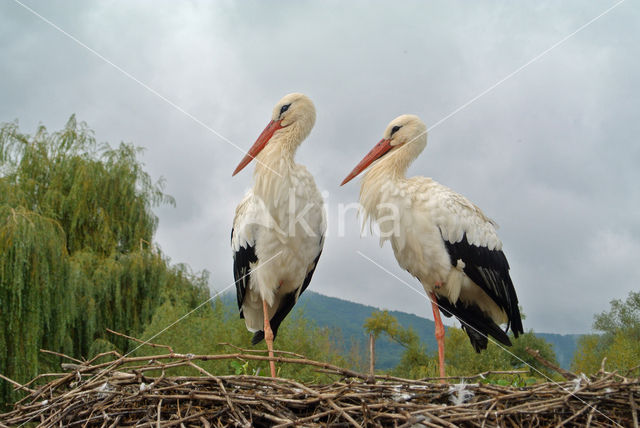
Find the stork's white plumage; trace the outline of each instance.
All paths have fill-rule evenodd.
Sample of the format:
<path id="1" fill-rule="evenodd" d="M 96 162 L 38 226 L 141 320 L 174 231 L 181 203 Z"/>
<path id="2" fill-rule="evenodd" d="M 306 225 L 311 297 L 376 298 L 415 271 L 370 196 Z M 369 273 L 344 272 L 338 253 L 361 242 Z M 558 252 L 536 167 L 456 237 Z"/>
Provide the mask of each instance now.
<path id="1" fill-rule="evenodd" d="M 431 297 L 439 349 L 440 375 L 444 378 L 444 330 L 438 308 L 447 316 L 455 316 L 461 323 L 477 353 L 486 348 L 489 335 L 505 345 L 512 345 L 505 331 L 510 327 L 516 338 L 523 330 L 516 293 L 509 275 L 509 266 L 502 250 L 502 244 L 496 232 L 496 224 L 476 206 L 463 196 L 429 178 L 423 177 L 406 178 L 406 172 L 410 164 L 423 150 L 427 144 L 426 126 L 416 115 L 403 115 L 393 120 L 384 132 L 384 138 L 371 150 L 341 184 L 348 182 L 373 163 L 362 179 L 360 199 L 365 221 L 377 221 L 381 234 L 381 245 L 389 239 L 399 265 L 417 278 Z M 498 325 L 507 323 L 507 328 L 504 332 Z"/>
<path id="2" fill-rule="evenodd" d="M 300 294 L 307 288 L 319 259 L 323 247 L 326 222 L 323 200 L 312 176 L 305 167 L 295 163 L 294 158 L 297 147 L 309 134 L 315 122 L 315 109 L 310 99 L 303 94 L 293 93 L 282 98 L 274 108 L 271 121 L 233 173 L 234 176 L 254 158 L 257 162 L 254 173 L 254 186 L 237 207 L 232 232 L 231 243 L 234 254 L 234 273 L 240 317 L 244 318 L 248 330 L 255 333 L 251 343 L 256 344 L 264 338 L 272 356 L 273 341 L 281 323 L 296 303 Z M 275 365 L 271 362 L 271 375 L 275 376 Z"/>

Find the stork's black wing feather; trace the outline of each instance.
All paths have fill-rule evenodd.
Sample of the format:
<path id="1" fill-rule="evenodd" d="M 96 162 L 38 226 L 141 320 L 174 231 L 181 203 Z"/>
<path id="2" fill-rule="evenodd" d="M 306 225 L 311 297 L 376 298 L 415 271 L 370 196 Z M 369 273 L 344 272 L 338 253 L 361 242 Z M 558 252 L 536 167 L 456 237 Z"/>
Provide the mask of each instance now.
<path id="1" fill-rule="evenodd" d="M 322 253 L 322 249 L 312 264 L 313 266 L 306 276 L 300 288 L 292 292 L 287 294 L 281 299 L 280 304 L 275 314 L 270 320 L 270 325 L 274 335 L 274 340 L 278 330 L 281 323 L 290 312 L 296 303 L 299 297 L 306 289 L 308 287 L 317 266 L 319 259 Z M 261 330 L 253 334 L 252 343 L 254 345 L 264 339 L 264 331 Z M 321 249 L 322 247 L 322 240 L 321 242 Z"/>
<path id="2" fill-rule="evenodd" d="M 240 314 L 240 318 L 244 318 L 242 307 L 247 288 L 249 287 L 250 275 L 251 269 L 250 264 L 257 262 L 257 257 L 255 253 L 255 247 L 251 246 L 247 243 L 246 247 L 240 247 L 239 250 L 234 252 L 234 259 L 233 270 L 235 282 L 237 302 Z M 231 235 L 233 240 L 234 229 L 232 229 Z"/>
<path id="3" fill-rule="evenodd" d="M 485 246 L 479 246 L 469 243 L 465 233 L 461 241 L 454 243 L 444 240 L 445 246 L 449 254 L 452 265 L 456 267 L 459 259 L 464 263 L 463 272 L 488 295 L 507 315 L 509 325 L 515 337 L 524 332 L 521 319 L 516 292 L 509 274 L 509 264 L 502 250 L 491 250 Z M 462 309 L 463 303 L 459 301 L 454 305 L 443 305 L 450 313 L 463 321 L 467 321 L 471 325 L 480 323 L 486 325 L 484 331 L 503 343 L 502 339 L 491 333 L 496 330 L 490 324 L 496 325 L 489 317 L 483 314 L 480 308 L 466 306 Z M 467 329 L 469 336 L 473 343 L 474 339 Z"/>

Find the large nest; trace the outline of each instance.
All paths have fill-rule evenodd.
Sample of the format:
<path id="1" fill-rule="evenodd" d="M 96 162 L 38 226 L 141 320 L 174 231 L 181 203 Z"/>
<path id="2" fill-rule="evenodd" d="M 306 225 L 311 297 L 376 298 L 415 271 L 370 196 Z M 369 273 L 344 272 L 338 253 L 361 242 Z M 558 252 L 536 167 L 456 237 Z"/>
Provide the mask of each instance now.
<path id="1" fill-rule="evenodd" d="M 336 381 L 326 385 L 304 384 L 290 379 L 243 375 L 217 376 L 199 367 L 198 362 L 223 359 L 266 360 L 270 357 L 241 350 L 234 354 L 214 355 L 178 354 L 169 349 L 169 353 L 155 356 L 129 357 L 112 352 L 90 361 L 62 365 L 68 372 L 60 374 L 47 374 L 54 379 L 36 388 L 39 379 L 16 387 L 27 392 L 26 396 L 14 405 L 14 410 L 0 415 L 0 427 L 28 424 L 44 427 L 65 426 L 90 427 L 135 426 L 139 427 L 248 426 L 383 426 L 472 427 L 607 426 L 638 427 L 638 409 L 640 405 L 640 378 L 629 378 L 602 370 L 592 377 L 583 376 L 559 383 L 553 382 L 518 388 L 478 383 L 487 373 L 468 378 L 465 382 L 442 384 L 429 380 L 412 380 L 381 376 L 371 377 L 289 353 L 282 353 L 274 359 L 279 364 L 303 364 L 336 376 Z M 199 376 L 171 376 L 166 373 L 177 367 L 190 367 L 198 372 Z"/>

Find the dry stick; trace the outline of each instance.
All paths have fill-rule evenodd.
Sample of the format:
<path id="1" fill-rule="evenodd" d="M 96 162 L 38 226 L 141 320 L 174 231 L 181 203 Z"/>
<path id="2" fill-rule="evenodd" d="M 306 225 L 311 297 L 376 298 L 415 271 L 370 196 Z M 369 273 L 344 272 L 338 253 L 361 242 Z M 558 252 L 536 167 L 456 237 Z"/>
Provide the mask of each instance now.
<path id="1" fill-rule="evenodd" d="M 586 424 L 586 428 L 589 428 L 594 414 L 596 411 L 597 405 L 594 405 L 592 409 L 589 413 Z"/>
<path id="2" fill-rule="evenodd" d="M 139 343 L 152 347 L 157 348 L 164 348 L 168 350 L 171 354 L 175 354 L 172 348 L 171 347 L 167 345 L 157 344 L 139 339 L 119 332 L 114 331 L 106 327 L 106 331 L 112 334 L 123 337 L 136 342 Z"/>
<path id="3" fill-rule="evenodd" d="M 437 425 L 425 420 L 420 420 L 417 418 L 412 418 L 407 420 L 408 421 L 403 424 L 398 426 L 397 428 L 407 428 L 414 427 L 418 424 L 421 424 L 425 426 L 436 428 L 440 428 L 440 425 Z"/>
<path id="4" fill-rule="evenodd" d="M 238 418 L 242 422 L 244 427 L 250 427 L 251 425 L 247 420 L 242 413 L 243 412 L 238 412 L 234 406 L 233 405 L 228 393 L 227 392 L 222 382 L 219 378 L 215 378 L 225 397 L 230 409 Z"/>
<path id="5" fill-rule="evenodd" d="M 187 416 L 179 420 L 168 421 L 164 426 L 166 427 L 170 427 L 175 426 L 192 419 L 198 419 L 206 414 L 206 411 L 201 411 L 200 413 L 194 414 L 190 416 Z M 148 423 L 140 424 L 136 423 L 134 426 L 138 428 L 147 427 L 153 427 L 154 423 L 152 422 L 146 422 Z"/>
<path id="6" fill-rule="evenodd" d="M 449 376 L 444 378 L 436 377 L 430 377 L 418 379 L 422 382 L 431 380 L 434 381 L 442 379 L 447 380 L 459 379 L 468 380 L 479 378 L 483 379 L 488 376 L 494 374 L 500 374 L 517 375 L 522 374 L 529 373 L 529 370 L 490 370 L 475 375 L 465 376 Z M 404 380 L 406 379 L 387 377 L 395 380 Z"/>
<path id="7" fill-rule="evenodd" d="M 420 412 L 421 413 L 442 425 L 452 428 L 457 428 L 457 426 L 450 422 L 440 418 L 425 410 Z"/>
<path id="8" fill-rule="evenodd" d="M 274 428 L 285 428 L 296 425 L 299 425 L 305 422 L 311 421 L 326 416 L 330 414 L 335 413 L 335 409 L 329 410 L 314 414 L 303 418 L 299 418 L 294 421 L 290 421 L 274 426 Z"/>
<path id="9" fill-rule="evenodd" d="M 83 428 L 85 428 L 87 427 L 89 422 L 92 418 L 95 411 L 95 409 L 92 409 L 92 410 L 88 417 L 83 425 Z"/>
<path id="10" fill-rule="evenodd" d="M 332 407 L 336 410 L 355 427 L 358 428 L 362 428 L 360 424 L 357 423 L 354 419 L 332 400 L 328 398 L 324 400 Z"/>
<path id="11" fill-rule="evenodd" d="M 157 409 L 157 428 L 160 428 L 161 418 L 161 407 L 163 400 L 164 399 L 160 399 L 158 402 Z"/>
<path id="12" fill-rule="evenodd" d="M 45 377 L 57 377 L 64 376 L 67 374 L 65 373 L 45 373 L 38 375 L 23 385 L 23 387 L 27 387 L 35 382 L 39 379 Z"/>
<path id="13" fill-rule="evenodd" d="M 337 373 L 349 377 L 359 378 L 365 380 L 369 378 L 366 375 L 330 364 L 307 359 L 280 357 L 273 357 L 254 355 L 249 355 L 237 353 L 231 354 L 209 355 L 188 355 L 175 353 L 173 354 L 165 354 L 153 356 L 127 357 L 121 357 L 114 361 L 102 363 L 86 368 L 78 368 L 79 373 L 95 371 L 110 366 L 116 367 L 126 363 L 142 362 L 151 360 L 156 361 L 168 359 L 198 360 L 207 361 L 243 358 L 244 359 L 262 361 L 272 361 L 282 363 L 289 363 L 309 365 L 335 371 Z M 103 377 L 106 373 L 101 373 L 99 377 Z M 148 369 L 153 370 L 153 366 Z M 401 380 L 399 377 L 395 379 Z"/>
<path id="14" fill-rule="evenodd" d="M 635 403 L 634 396 L 632 391 L 630 391 L 629 394 L 629 399 L 634 427 L 635 428 L 639 428 L 638 419 L 638 415 L 637 408 Z"/>
<path id="15" fill-rule="evenodd" d="M 118 415 L 115 420 L 109 427 L 110 428 L 114 428 L 120 425 L 119 424 L 119 423 L 122 417 L 122 415 Z"/>
<path id="16" fill-rule="evenodd" d="M 559 428 L 576 418 L 586 411 L 588 409 L 594 406 L 591 405 L 593 404 L 587 403 L 582 409 L 575 413 L 570 417 L 562 422 L 557 424 L 555 428 Z"/>
<path id="17" fill-rule="evenodd" d="M 15 389 L 21 389 L 27 391 L 31 393 L 34 393 L 35 391 L 5 376 L 1 374 L 0 373 L 0 378 L 3 379 L 8 382 L 15 386 Z"/>
<path id="18" fill-rule="evenodd" d="M 40 352 L 54 355 L 68 359 L 76 362 L 81 364 L 85 363 L 83 361 L 64 354 L 57 352 L 44 349 L 39 349 Z"/>
<path id="19" fill-rule="evenodd" d="M 107 351 L 100 353 L 96 355 L 92 358 L 84 363 L 82 364 L 87 365 L 89 365 L 100 358 L 107 356 L 113 355 L 117 358 L 119 358 L 123 356 L 115 350 L 110 350 L 112 351 Z"/>
<path id="20" fill-rule="evenodd" d="M 484 428 L 486 422 L 488 418 L 490 413 L 494 407 L 495 407 L 498 402 L 498 400 L 497 400 L 493 402 L 489 408 L 485 413 L 483 418 L 483 422 L 482 423 L 481 428 Z"/>
<path id="21" fill-rule="evenodd" d="M 608 357 L 604 357 L 602 361 L 601 360 L 601 365 L 599 373 L 605 373 L 605 366 L 607 358 Z"/>
<path id="22" fill-rule="evenodd" d="M 357 428 L 363 428 L 357 422 L 340 407 L 335 404 L 330 398 L 324 397 L 316 391 L 307 387 L 307 386 L 291 380 L 285 380 L 285 381 L 294 385 L 301 389 L 306 391 L 311 394 L 320 397 L 332 407 L 336 410 L 346 419 L 354 426 Z"/>
<path id="23" fill-rule="evenodd" d="M 235 345 L 226 342 L 222 342 L 217 345 L 227 346 L 231 347 L 242 352 L 257 353 L 268 353 L 268 349 L 250 349 L 239 347 Z M 290 355 L 300 358 L 304 359 L 307 358 L 303 355 L 288 351 L 274 350 L 272 351 L 277 354 Z"/>
<path id="24" fill-rule="evenodd" d="M 576 379 L 578 376 L 575 374 L 556 365 L 542 357 L 539 350 L 533 349 L 526 347 L 525 351 L 535 358 L 536 360 L 548 368 L 555 371 L 568 380 Z"/>
<path id="25" fill-rule="evenodd" d="M 210 428 L 211 426 L 209 422 L 203 417 L 201 416 L 199 419 L 202 424 L 202 426 L 206 428 Z"/>

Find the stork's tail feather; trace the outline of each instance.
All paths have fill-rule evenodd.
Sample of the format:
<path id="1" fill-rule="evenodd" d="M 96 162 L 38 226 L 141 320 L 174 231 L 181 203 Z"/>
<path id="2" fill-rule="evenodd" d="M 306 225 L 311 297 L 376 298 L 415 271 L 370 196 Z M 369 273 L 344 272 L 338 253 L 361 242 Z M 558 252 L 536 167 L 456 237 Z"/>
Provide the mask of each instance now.
<path id="1" fill-rule="evenodd" d="M 438 304 L 441 309 L 443 314 L 448 317 L 454 316 L 462 323 L 462 328 L 467 334 L 475 351 L 479 352 L 487 348 L 489 335 L 505 346 L 511 346 L 512 344 L 507 334 L 487 315 L 476 305 L 464 306 L 460 301 L 455 305 L 451 304 L 448 299 L 439 297 Z"/>
<path id="2" fill-rule="evenodd" d="M 251 341 L 252 345 L 256 345 L 261 342 L 264 338 L 264 331 L 262 330 L 258 330 L 260 331 L 255 332 L 253 336 Z M 277 331 L 279 326 L 279 324 L 275 327 L 273 321 L 272 319 L 271 325 L 274 336 L 274 341 L 277 335 Z"/>
<path id="3" fill-rule="evenodd" d="M 475 351 L 479 353 L 483 350 L 487 348 L 489 335 L 505 346 L 511 346 L 512 344 L 509 338 L 505 332 L 488 317 L 486 317 L 487 322 L 482 325 L 475 325 L 471 323 L 467 325 L 463 324 L 462 328 L 467 334 Z"/>
<path id="4" fill-rule="evenodd" d="M 251 341 L 252 345 L 256 345 L 264 339 L 264 331 L 262 330 L 255 332 Z"/>

